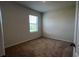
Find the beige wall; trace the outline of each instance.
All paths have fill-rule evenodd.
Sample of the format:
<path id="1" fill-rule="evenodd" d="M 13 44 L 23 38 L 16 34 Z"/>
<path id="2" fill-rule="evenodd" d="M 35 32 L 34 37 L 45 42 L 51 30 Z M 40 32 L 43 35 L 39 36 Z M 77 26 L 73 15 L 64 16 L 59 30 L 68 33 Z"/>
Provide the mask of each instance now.
<path id="1" fill-rule="evenodd" d="M 7 2 L 1 4 L 3 13 L 3 21 L 4 29 L 4 33 L 5 41 L 4 39 L 5 43 L 5 47 L 9 47 L 19 43 L 24 42 L 29 40 L 34 39 L 41 36 L 41 14 L 38 12 L 31 10 L 27 8 L 21 7 L 23 6 L 18 5 L 15 3 L 5 3 Z M 39 20 L 38 23 L 39 21 L 39 25 L 38 28 L 39 26 L 39 31 L 35 33 L 30 33 L 29 30 L 29 20 L 28 15 L 30 14 L 34 15 L 39 16 Z"/>
<path id="2" fill-rule="evenodd" d="M 75 7 L 73 6 L 69 6 L 71 7 L 67 7 L 62 9 L 51 11 L 47 11 L 49 12 L 44 13 L 43 20 L 43 35 L 46 37 L 51 38 L 54 39 L 52 38 L 56 39 L 70 42 L 73 42 L 74 34 L 74 30 L 75 16 Z"/>

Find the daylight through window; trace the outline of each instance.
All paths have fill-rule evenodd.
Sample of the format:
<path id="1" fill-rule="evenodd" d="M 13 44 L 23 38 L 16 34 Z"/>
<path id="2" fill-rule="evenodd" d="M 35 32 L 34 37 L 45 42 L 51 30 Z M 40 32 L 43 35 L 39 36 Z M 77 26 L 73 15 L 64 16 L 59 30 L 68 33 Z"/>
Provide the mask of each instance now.
<path id="1" fill-rule="evenodd" d="M 30 15 L 29 16 L 29 23 L 30 27 L 28 28 L 30 28 L 30 32 L 37 32 L 38 30 L 38 16 Z"/>

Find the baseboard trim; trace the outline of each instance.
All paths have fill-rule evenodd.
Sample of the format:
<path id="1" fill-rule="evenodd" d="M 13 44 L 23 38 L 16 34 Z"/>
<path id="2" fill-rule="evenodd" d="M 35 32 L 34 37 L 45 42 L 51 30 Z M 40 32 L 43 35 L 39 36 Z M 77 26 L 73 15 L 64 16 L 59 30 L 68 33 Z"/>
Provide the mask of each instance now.
<path id="1" fill-rule="evenodd" d="M 57 40 L 59 39 L 53 38 L 45 37 L 43 38 L 52 39 Z M 59 40 L 60 41 L 69 42 L 70 43 L 74 43 L 72 42 L 71 42 L 63 40 Z"/>
<path id="2" fill-rule="evenodd" d="M 9 48 L 10 47 L 15 46 L 22 43 L 30 41 L 37 39 L 40 39 L 42 36 L 38 37 L 33 39 L 31 39 L 24 41 L 18 42 L 9 46 L 5 47 L 5 49 Z"/>
<path id="3" fill-rule="evenodd" d="M 79 55 L 76 53 L 74 53 L 74 57 L 79 57 Z"/>
<path id="4" fill-rule="evenodd" d="M 7 48 L 18 45 L 19 44 L 30 41 L 42 38 L 51 39 L 58 40 L 53 38 L 46 37 L 42 36 L 32 39 L 24 41 L 19 42 L 11 45 L 7 47 L 4 48 Z M 65 41 L 63 40 L 59 40 L 60 41 Z M 72 43 L 74 42 L 70 42 L 68 43 Z M 67 41 L 66 41 L 64 42 L 69 42 Z"/>
<path id="5" fill-rule="evenodd" d="M 79 57 L 79 56 L 76 51 L 74 47 L 73 48 L 73 57 Z"/>

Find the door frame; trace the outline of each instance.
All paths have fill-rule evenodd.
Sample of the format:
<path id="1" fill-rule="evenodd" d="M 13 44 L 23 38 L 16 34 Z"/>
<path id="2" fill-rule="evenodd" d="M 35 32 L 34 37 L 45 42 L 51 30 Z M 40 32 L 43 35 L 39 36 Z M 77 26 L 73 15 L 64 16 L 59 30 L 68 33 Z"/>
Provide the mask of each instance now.
<path id="1" fill-rule="evenodd" d="M 2 12 L 2 8 L 0 6 L 0 23 L 1 27 L 0 25 L 1 29 L 1 43 L 2 41 L 1 46 L 2 48 L 0 56 L 5 56 L 5 51 L 4 42 L 4 38 L 3 27 L 2 16 L 3 16 Z"/>
<path id="2" fill-rule="evenodd" d="M 78 20 L 79 22 L 78 17 L 78 3 L 79 5 L 78 1 L 76 1 L 75 14 L 75 22 L 74 35 L 74 41 L 75 47 L 73 47 L 73 57 L 79 57 L 76 51 L 77 40 L 77 36 L 78 26 Z"/>

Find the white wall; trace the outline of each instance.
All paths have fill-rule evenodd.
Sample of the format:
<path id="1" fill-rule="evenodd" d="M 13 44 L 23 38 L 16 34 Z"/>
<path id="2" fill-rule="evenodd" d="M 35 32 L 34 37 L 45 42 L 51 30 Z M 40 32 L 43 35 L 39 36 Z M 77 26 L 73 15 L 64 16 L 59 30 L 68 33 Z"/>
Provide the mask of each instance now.
<path id="1" fill-rule="evenodd" d="M 40 13 L 29 9 L 30 8 L 25 8 L 21 6 L 16 4 L 17 3 L 7 3 L 9 2 L 5 3 L 7 2 L 1 3 L 3 2 L 0 3 L 2 8 L 3 14 L 3 18 L 4 32 L 4 39 L 5 47 L 9 47 L 17 44 L 23 42 L 33 39 L 37 38 L 41 36 L 41 14 Z M 38 28 L 39 26 L 39 31 L 35 33 L 30 33 L 29 30 L 29 19 L 28 15 L 30 14 L 39 16 L 39 21 L 38 21 L 39 23 Z"/>
<path id="2" fill-rule="evenodd" d="M 44 13 L 43 20 L 43 34 L 44 36 L 49 38 L 61 40 L 71 42 L 73 42 L 74 34 L 74 30 L 75 16 L 75 6 L 69 6 L 71 7 L 67 7 L 62 9 L 51 11 L 47 11 L 49 12 Z"/>

